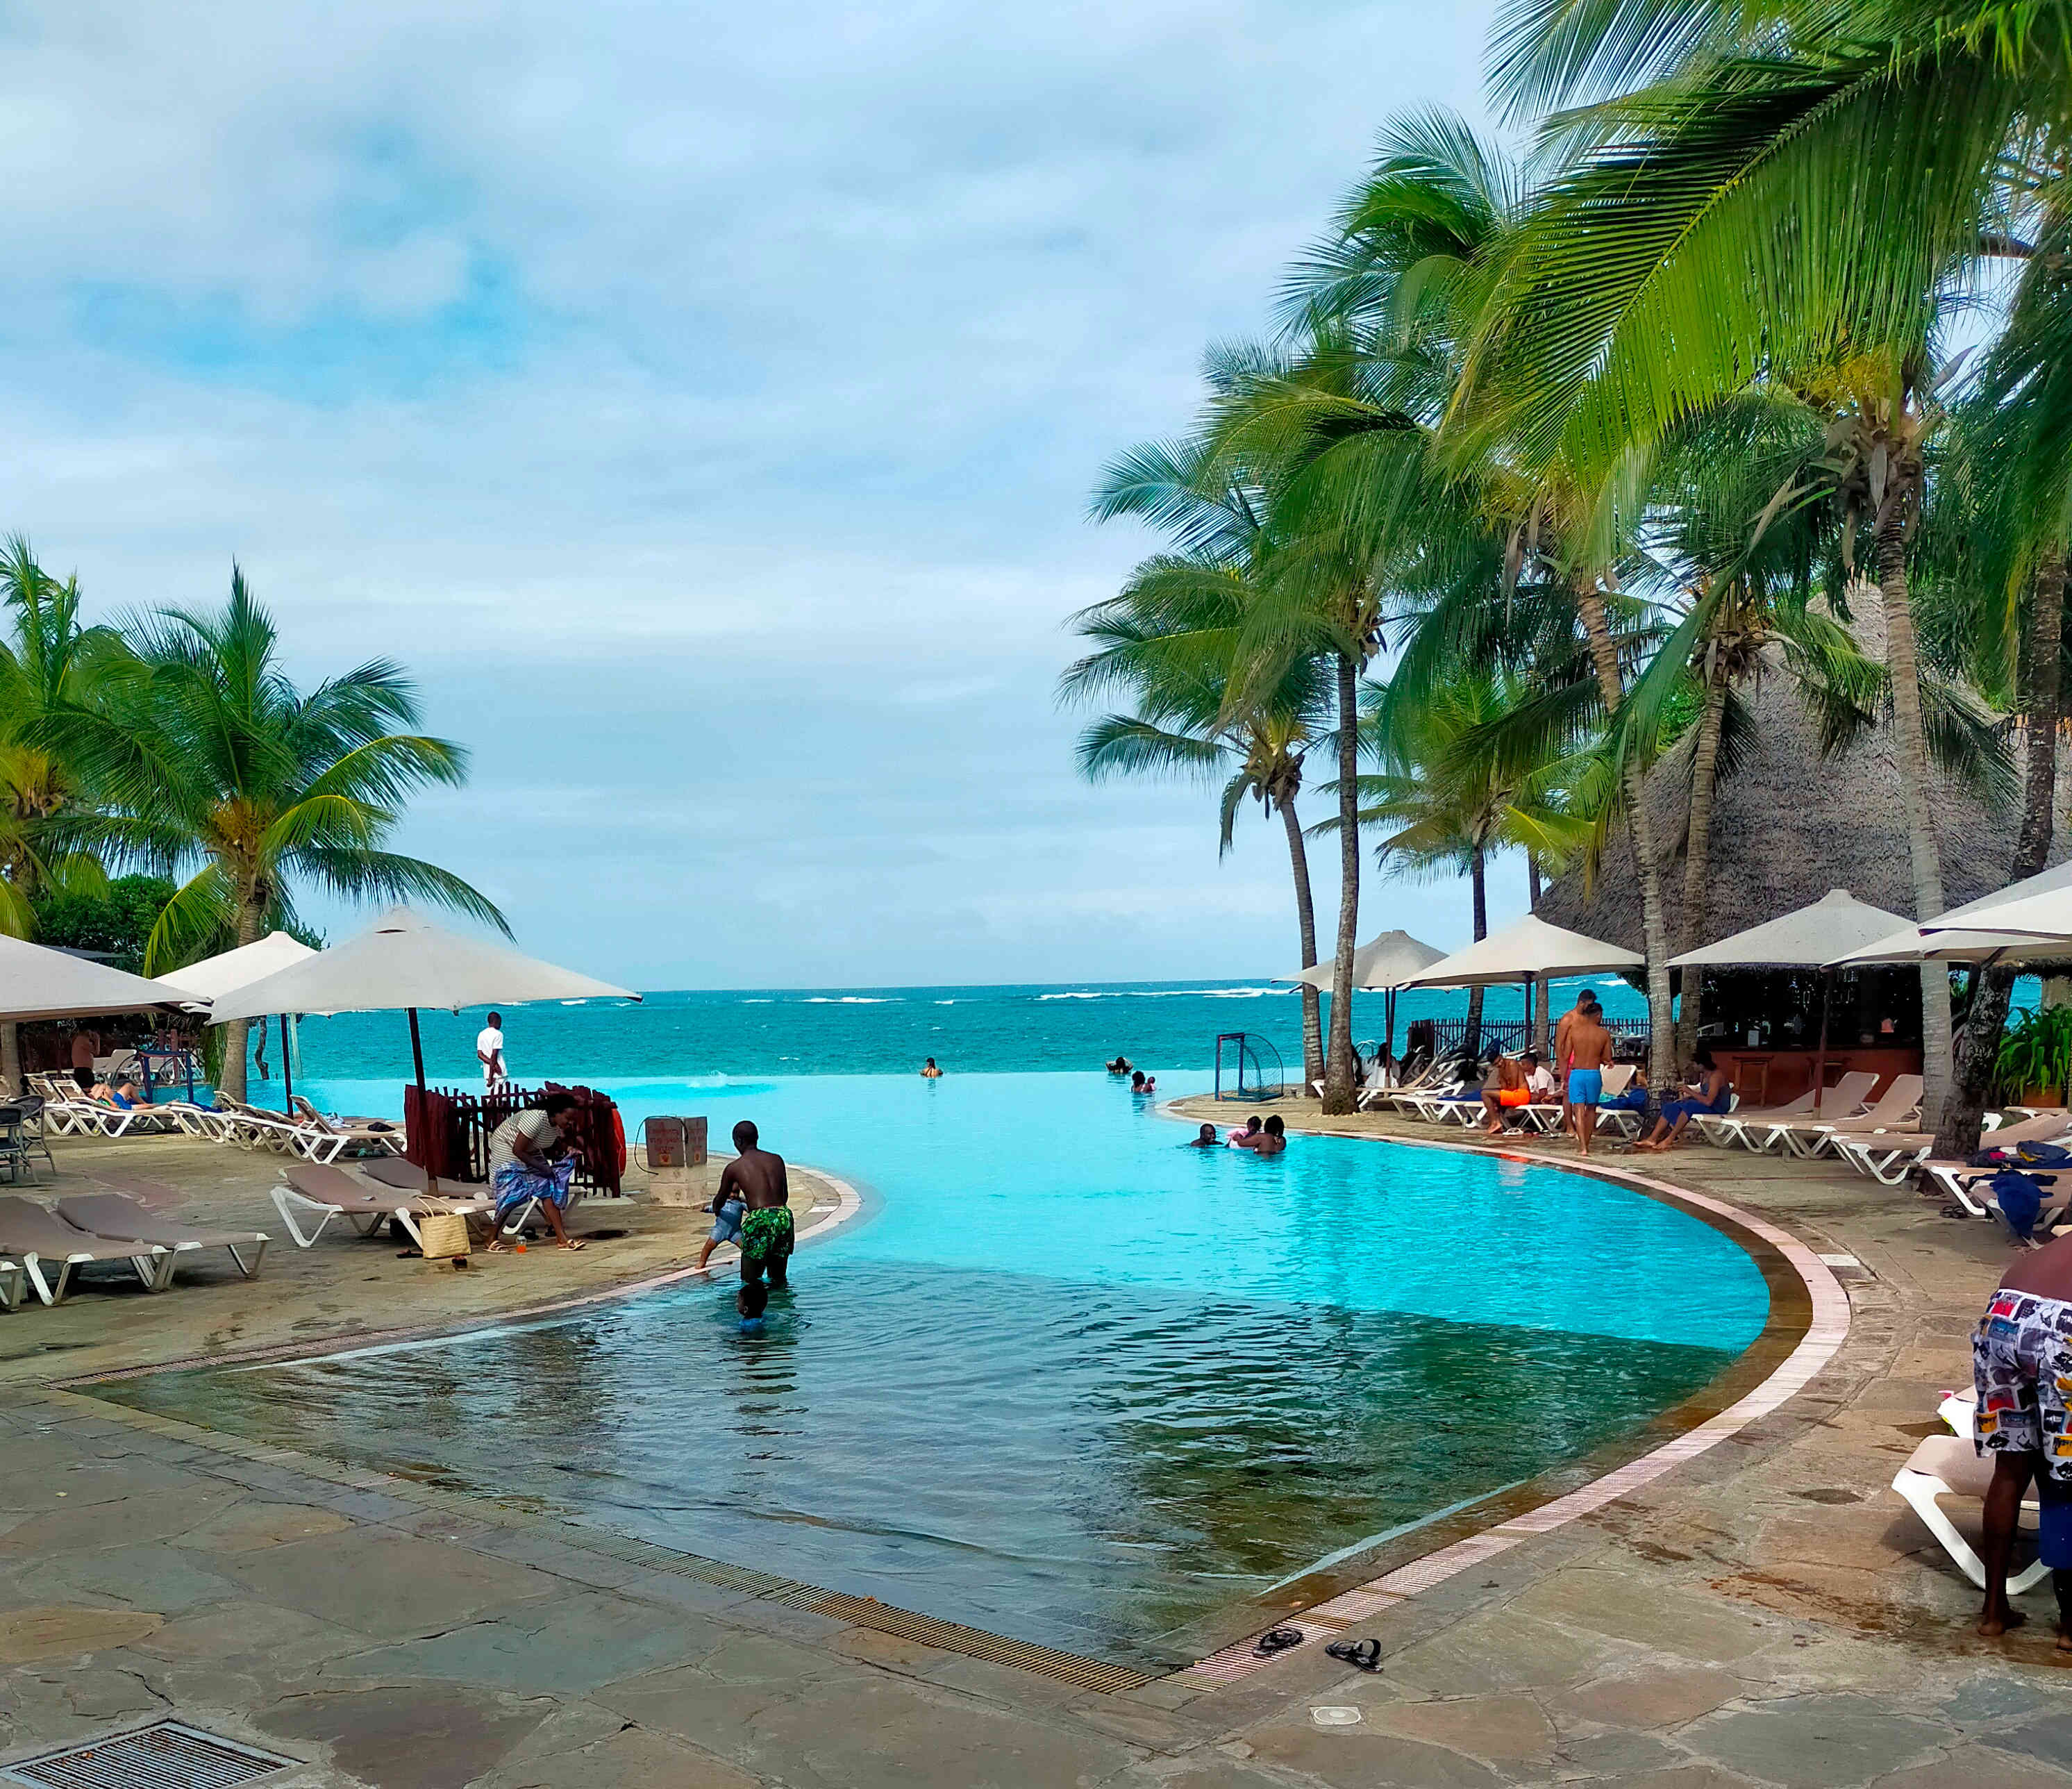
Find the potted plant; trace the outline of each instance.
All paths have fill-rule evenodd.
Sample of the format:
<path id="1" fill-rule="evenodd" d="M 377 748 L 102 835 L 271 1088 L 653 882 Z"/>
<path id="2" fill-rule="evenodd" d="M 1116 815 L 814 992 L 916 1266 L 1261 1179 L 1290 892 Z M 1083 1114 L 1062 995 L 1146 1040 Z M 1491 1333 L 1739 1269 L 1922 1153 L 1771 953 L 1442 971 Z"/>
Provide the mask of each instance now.
<path id="1" fill-rule="evenodd" d="M 2021 1014 L 2003 1034 L 1994 1082 L 1998 1096 L 2008 1103 L 2029 1105 L 2060 1105 L 2065 1104 L 2068 1082 L 2072 1082 L 2072 1007 L 2042 1008 Z"/>

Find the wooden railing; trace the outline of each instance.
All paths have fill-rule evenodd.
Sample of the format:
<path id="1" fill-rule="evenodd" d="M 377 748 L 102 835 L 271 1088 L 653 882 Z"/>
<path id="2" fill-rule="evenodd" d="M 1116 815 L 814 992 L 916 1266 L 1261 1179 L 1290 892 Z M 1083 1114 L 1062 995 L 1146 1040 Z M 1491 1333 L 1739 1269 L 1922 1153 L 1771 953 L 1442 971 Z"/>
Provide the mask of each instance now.
<path id="1" fill-rule="evenodd" d="M 621 1134 L 616 1107 L 609 1097 L 591 1088 L 547 1084 L 538 1090 L 504 1086 L 486 1093 L 472 1093 L 450 1088 L 427 1088 L 421 1112 L 418 1091 L 413 1084 L 405 1087 L 406 1158 L 440 1179 L 479 1182 L 487 1181 L 490 1137 L 497 1127 L 517 1112 L 540 1108 L 549 1092 L 568 1092 L 578 1102 L 574 1111 L 562 1114 L 558 1126 L 579 1154 L 575 1186 L 615 1197 L 622 1192 Z"/>

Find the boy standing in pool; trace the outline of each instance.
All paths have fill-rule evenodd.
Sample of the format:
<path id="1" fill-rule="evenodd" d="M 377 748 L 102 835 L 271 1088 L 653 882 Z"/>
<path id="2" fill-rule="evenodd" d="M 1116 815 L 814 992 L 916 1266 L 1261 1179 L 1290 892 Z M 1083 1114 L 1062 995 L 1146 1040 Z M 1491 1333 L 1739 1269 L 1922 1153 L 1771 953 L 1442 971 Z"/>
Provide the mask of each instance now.
<path id="1" fill-rule="evenodd" d="M 735 1124 L 731 1135 L 738 1154 L 722 1171 L 715 1203 L 723 1210 L 730 1200 L 738 1200 L 746 1207 L 740 1224 L 741 1276 L 744 1282 L 761 1281 L 767 1272 L 771 1286 L 786 1285 L 796 1231 L 788 1204 L 788 1183 L 784 1161 L 779 1155 L 761 1149 L 757 1126 L 746 1120 Z"/>

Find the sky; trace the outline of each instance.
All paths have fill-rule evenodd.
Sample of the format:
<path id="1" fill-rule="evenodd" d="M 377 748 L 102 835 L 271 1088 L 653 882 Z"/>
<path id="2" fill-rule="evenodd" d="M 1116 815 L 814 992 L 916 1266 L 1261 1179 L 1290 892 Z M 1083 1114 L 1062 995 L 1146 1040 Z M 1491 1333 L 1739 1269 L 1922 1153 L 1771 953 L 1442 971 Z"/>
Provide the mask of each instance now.
<path id="1" fill-rule="evenodd" d="M 399 840 L 488 892 L 528 949 L 644 989 L 1260 977 L 1298 966 L 1285 841 L 1255 808 L 1220 863 L 1212 789 L 1080 781 L 1054 686 L 1075 652 L 1065 617 L 1111 592 L 1153 541 L 1131 526 L 1088 524 L 1087 496 L 1115 453 L 1186 426 L 1205 343 L 1264 330 L 1283 268 L 1323 227 L 1392 113 L 1439 103 L 1476 116 L 1487 6 L 1300 0 L 1126 0 L 1050 6 L 423 3 L 146 5 L 12 0 L 0 9 L 1 528 L 27 534 L 47 570 L 79 574 L 91 613 L 222 600 L 234 557 L 278 619 L 298 681 L 393 653 L 418 677 L 429 729 L 471 750 L 470 784 L 417 801 Z M 1399 923 L 1442 946 L 1470 936 L 1464 890 L 1369 878 L 1361 934 Z M 1498 868 L 1497 916 L 1523 911 L 1523 867 Z M 1327 936 L 1337 878 L 1327 847 L 1315 878 Z"/>

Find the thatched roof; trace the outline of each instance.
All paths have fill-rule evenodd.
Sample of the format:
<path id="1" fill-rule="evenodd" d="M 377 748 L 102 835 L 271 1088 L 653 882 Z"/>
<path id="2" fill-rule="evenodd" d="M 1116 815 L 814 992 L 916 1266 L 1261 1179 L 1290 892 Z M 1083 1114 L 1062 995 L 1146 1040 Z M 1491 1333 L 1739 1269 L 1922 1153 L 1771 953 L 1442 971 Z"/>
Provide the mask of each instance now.
<path id="1" fill-rule="evenodd" d="M 1737 770 L 1716 785 L 1709 840 L 1707 913 L 1700 936 L 1685 934 L 1683 893 L 1690 779 L 1689 744 L 1670 754 L 1650 772 L 1646 796 L 1654 839 L 1662 858 L 1663 892 L 1672 948 L 1679 951 L 1714 942 L 1814 902 L 1838 886 L 1870 904 L 1916 919 L 1907 836 L 1889 730 L 1882 730 L 1837 757 L 1823 757 L 1816 728 L 1779 656 L 1741 693 L 1753 722 L 1752 746 Z M 2016 811 L 1991 812 L 1976 794 L 1936 776 L 1931 788 L 1947 907 L 1955 907 L 2004 886 L 2018 821 Z M 1548 887 L 1535 911 L 1550 923 L 1642 950 L 1641 892 L 1626 829 L 1618 826 L 1592 878 L 1578 866 Z M 2056 857 L 2066 855 L 2066 830 L 2061 818 Z"/>

